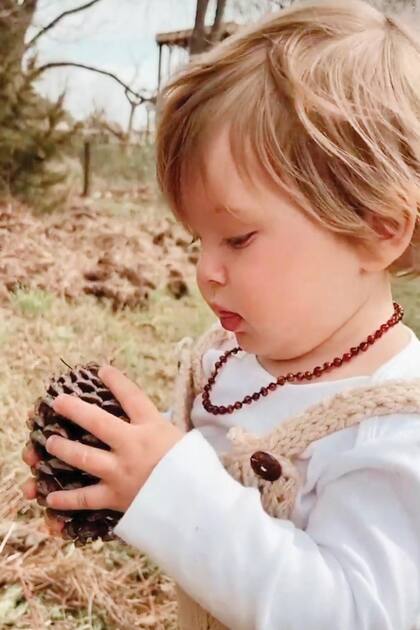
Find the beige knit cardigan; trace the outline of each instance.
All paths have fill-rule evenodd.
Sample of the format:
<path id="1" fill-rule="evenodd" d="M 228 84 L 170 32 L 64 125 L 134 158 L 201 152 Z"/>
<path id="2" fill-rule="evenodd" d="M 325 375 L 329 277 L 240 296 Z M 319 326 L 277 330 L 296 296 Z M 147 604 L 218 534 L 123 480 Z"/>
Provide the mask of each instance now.
<path id="1" fill-rule="evenodd" d="M 227 471 L 244 486 L 258 488 L 263 508 L 271 517 L 289 519 L 299 487 L 299 477 L 293 461 L 312 442 L 332 433 L 357 424 L 365 418 L 396 413 L 420 413 L 420 379 L 406 380 L 400 379 L 338 393 L 309 408 L 303 413 L 282 422 L 269 433 L 261 437 L 248 432 L 239 427 L 232 427 L 227 434 L 232 443 L 232 450 L 219 456 Z M 189 337 L 182 338 L 177 347 L 178 371 L 175 386 L 171 421 L 186 432 L 193 429 L 190 418 L 191 408 L 195 397 L 202 392 L 206 380 L 203 373 L 201 359 L 206 349 L 224 346 L 220 353 L 237 345 L 234 334 L 225 330 L 217 322 L 195 342 Z M 178 622 L 180 630 L 226 630 L 226 627 L 205 610 L 176 584 L 178 607 Z"/>

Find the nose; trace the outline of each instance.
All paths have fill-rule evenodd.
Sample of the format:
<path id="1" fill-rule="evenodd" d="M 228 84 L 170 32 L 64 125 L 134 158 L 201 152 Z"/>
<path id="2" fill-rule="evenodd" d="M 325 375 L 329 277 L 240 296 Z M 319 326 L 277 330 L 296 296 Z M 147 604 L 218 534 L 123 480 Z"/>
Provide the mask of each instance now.
<path id="1" fill-rule="evenodd" d="M 201 248 L 196 267 L 197 284 L 203 289 L 208 291 L 216 285 L 225 285 L 227 281 L 227 271 L 226 266 L 220 255 L 218 255 L 213 250 Z"/>

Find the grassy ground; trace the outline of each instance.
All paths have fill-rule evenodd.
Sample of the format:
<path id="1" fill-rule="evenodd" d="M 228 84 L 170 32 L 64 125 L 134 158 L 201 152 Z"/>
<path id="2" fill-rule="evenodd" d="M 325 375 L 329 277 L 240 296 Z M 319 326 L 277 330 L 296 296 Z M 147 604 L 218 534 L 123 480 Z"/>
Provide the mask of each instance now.
<path id="1" fill-rule="evenodd" d="M 176 365 L 173 352 L 176 342 L 186 336 L 196 337 L 214 321 L 214 315 L 201 299 L 191 273 L 185 274 L 190 293 L 178 300 L 161 285 L 149 292 L 149 299 L 143 305 L 114 312 L 110 302 L 82 294 L 70 302 L 54 292 L 37 288 L 18 288 L 0 303 L 0 415 L 0 628 L 40 630 L 49 627 L 61 630 L 158 628 L 175 629 L 175 601 L 172 582 L 141 554 L 119 541 L 90 545 L 82 550 L 70 543 L 48 536 L 43 521 L 43 510 L 34 502 L 26 502 L 18 488 L 31 472 L 21 459 L 21 451 L 28 438 L 26 415 L 36 398 L 42 394 L 51 375 L 67 368 L 61 362 L 61 358 L 69 365 L 91 361 L 111 361 L 141 386 L 161 410 L 169 408 Z M 138 231 L 138 218 L 129 203 L 123 204 L 109 201 L 101 201 L 102 212 L 120 223 L 132 220 L 132 232 Z M 141 209 L 143 226 L 159 221 L 165 213 L 156 206 Z M 150 238 L 144 229 L 144 239 Z"/>
<path id="2" fill-rule="evenodd" d="M 46 381 L 61 357 L 71 365 L 92 359 L 113 358 L 113 364 L 123 370 L 145 390 L 160 409 L 165 410 L 170 404 L 172 382 L 176 367 L 172 357 L 173 344 L 186 335 L 196 336 L 208 326 L 214 318 L 195 293 L 179 301 L 167 295 L 156 293 L 152 295 L 149 306 L 143 310 L 113 313 L 108 304 L 100 304 L 90 295 L 71 307 L 62 299 L 41 291 L 22 292 L 13 296 L 9 306 L 0 310 L 0 345 L 3 360 L 0 367 L 0 404 L 2 419 L 0 430 L 0 469 L 3 487 L 2 498 L 0 544 L 13 520 L 27 527 L 21 531 L 17 527 L 3 550 L 3 557 L 10 562 L 0 570 L 0 627 L 41 629 L 50 626 L 61 629 L 104 628 L 173 628 L 174 608 L 158 610 L 159 600 L 150 605 L 151 579 L 154 588 L 160 590 L 165 604 L 173 598 L 173 591 L 161 588 L 168 584 L 147 561 L 121 543 L 113 542 L 86 553 L 56 539 L 45 538 L 41 509 L 33 501 L 29 504 L 18 495 L 17 488 L 30 473 L 19 457 L 28 436 L 25 421 L 26 410 L 44 390 Z M 115 572 L 114 578 L 121 581 L 120 597 L 130 600 L 127 611 L 127 622 L 122 625 L 108 613 L 104 616 L 105 607 L 103 599 L 110 587 L 97 577 L 96 597 L 89 611 L 89 597 L 92 592 L 88 586 L 99 553 L 101 566 Z M 143 594 L 129 589 L 142 575 L 145 589 Z M 116 575 L 127 561 L 132 563 L 129 573 L 123 576 Z M 74 591 L 75 580 L 85 582 L 86 590 Z M 57 554 L 61 557 L 58 566 L 53 567 Z M 74 554 L 74 564 L 66 557 Z M 134 614 L 138 615 L 137 624 L 133 624 Z M 31 539 L 30 533 L 41 535 Z M 19 567 L 25 571 L 20 577 Z"/>
<path id="3" fill-rule="evenodd" d="M 174 344 L 185 336 L 196 337 L 214 321 L 214 317 L 200 296 L 194 281 L 189 279 L 190 295 L 178 300 L 161 288 L 151 292 L 149 301 L 144 307 L 113 312 L 109 304 L 86 294 L 71 303 L 49 291 L 34 289 L 17 289 L 0 308 L 0 347 L 2 358 L 0 365 L 0 475 L 1 479 L 0 524 L 0 628 L 78 630 L 93 629 L 175 628 L 174 586 L 148 559 L 118 541 L 92 545 L 82 551 L 63 541 L 49 537 L 44 528 L 41 508 L 23 499 L 18 488 L 28 475 L 28 469 L 21 460 L 21 450 L 28 437 L 25 421 L 27 410 L 42 392 L 49 377 L 60 366 L 60 356 L 70 365 L 91 360 L 110 360 L 143 388 L 162 411 L 169 407 L 176 366 L 173 357 Z M 418 280 L 397 280 L 394 296 L 406 309 L 405 322 L 420 335 L 420 285 Z M 107 207 L 106 212 L 116 213 L 117 207 Z"/>

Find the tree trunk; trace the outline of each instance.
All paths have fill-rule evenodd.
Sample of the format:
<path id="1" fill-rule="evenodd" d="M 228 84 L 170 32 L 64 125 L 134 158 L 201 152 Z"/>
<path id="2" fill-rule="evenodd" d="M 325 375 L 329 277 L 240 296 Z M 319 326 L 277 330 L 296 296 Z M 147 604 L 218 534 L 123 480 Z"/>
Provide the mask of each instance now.
<path id="1" fill-rule="evenodd" d="M 226 0 L 217 0 L 216 12 L 213 25 L 212 25 L 210 37 L 211 44 L 217 43 L 221 38 L 221 27 L 226 6 Z"/>
<path id="2" fill-rule="evenodd" d="M 4 61 L 4 54 L 5 52 L 9 62 L 18 63 L 21 70 L 22 68 L 22 60 L 25 50 L 25 39 L 26 33 L 31 23 L 38 4 L 38 0 L 25 0 L 22 4 L 17 4 L 15 0 L 3 0 L 1 9 L 0 24 L 1 55 Z"/>
<path id="3" fill-rule="evenodd" d="M 195 22 L 190 42 L 189 51 L 190 55 L 198 54 L 205 51 L 208 46 L 208 43 L 205 30 L 205 19 L 208 7 L 209 0 L 197 0 L 196 13 Z"/>

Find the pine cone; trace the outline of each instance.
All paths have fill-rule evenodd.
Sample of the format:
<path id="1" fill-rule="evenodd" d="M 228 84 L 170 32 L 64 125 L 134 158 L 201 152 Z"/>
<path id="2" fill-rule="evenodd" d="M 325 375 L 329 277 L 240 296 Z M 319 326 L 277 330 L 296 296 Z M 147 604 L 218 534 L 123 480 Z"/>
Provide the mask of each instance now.
<path id="1" fill-rule="evenodd" d="M 52 406 L 54 399 L 61 393 L 76 395 L 84 401 L 95 404 L 106 411 L 128 422 L 130 421 L 110 390 L 105 386 L 98 376 L 99 365 L 92 362 L 85 365 L 77 366 L 57 378 L 53 377 L 50 381 L 46 394 L 37 399 L 28 416 L 27 425 L 30 429 L 30 442 L 41 459 L 31 469 L 36 479 L 38 504 L 46 508 L 47 514 L 64 522 L 62 533 L 63 538 L 73 540 L 76 546 L 81 546 L 100 537 L 105 541 L 116 539 L 112 531 L 124 513 L 111 510 L 55 510 L 47 506 L 46 498 L 49 493 L 54 491 L 75 489 L 98 483 L 98 478 L 68 464 L 49 454 L 45 448 L 46 441 L 50 435 L 56 434 L 91 446 L 109 451 L 110 447 L 95 436 L 70 420 L 56 413 Z"/>

